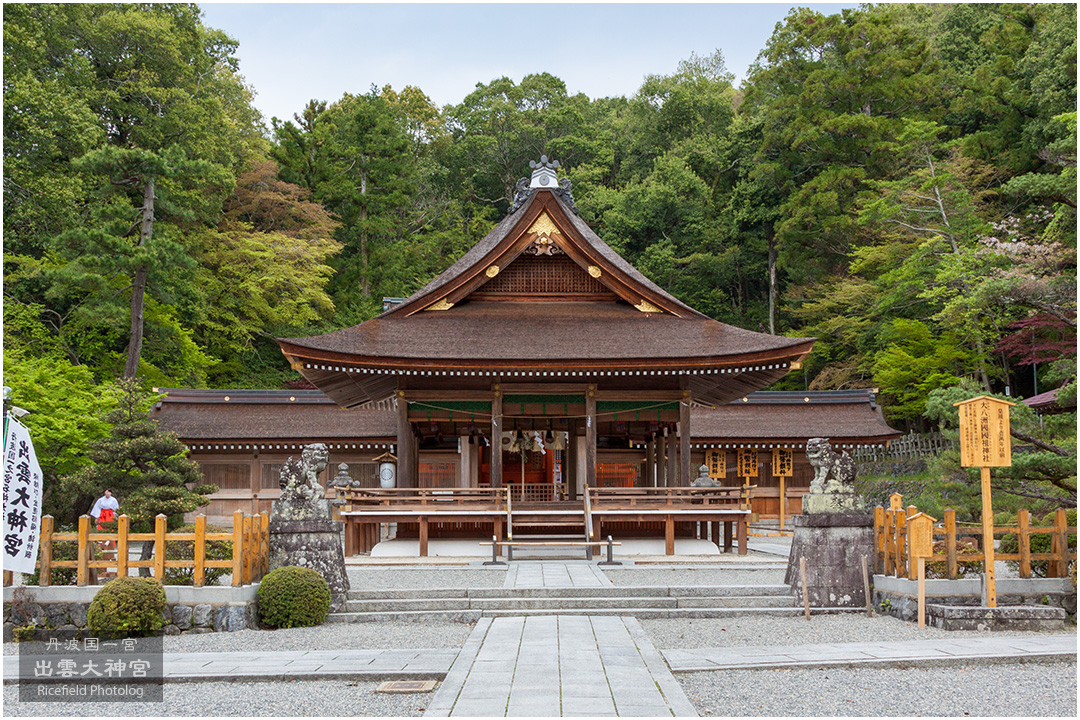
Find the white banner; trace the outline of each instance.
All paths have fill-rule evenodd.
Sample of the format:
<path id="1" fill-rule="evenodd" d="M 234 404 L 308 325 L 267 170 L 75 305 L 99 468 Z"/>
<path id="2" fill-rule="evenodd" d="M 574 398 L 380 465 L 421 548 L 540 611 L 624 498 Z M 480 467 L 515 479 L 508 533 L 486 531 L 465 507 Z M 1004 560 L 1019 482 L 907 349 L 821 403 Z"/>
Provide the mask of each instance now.
<path id="1" fill-rule="evenodd" d="M 42 494 L 42 476 L 28 430 L 13 417 L 9 417 L 4 449 L 3 472 L 3 570 L 30 573 L 35 572 L 40 533 Z"/>

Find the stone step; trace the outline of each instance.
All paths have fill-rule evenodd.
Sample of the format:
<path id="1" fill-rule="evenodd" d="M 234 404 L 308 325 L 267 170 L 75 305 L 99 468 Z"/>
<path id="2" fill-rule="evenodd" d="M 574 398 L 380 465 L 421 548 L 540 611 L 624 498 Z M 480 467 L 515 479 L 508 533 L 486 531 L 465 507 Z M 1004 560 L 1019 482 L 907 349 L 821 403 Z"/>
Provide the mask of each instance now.
<path id="1" fill-rule="evenodd" d="M 799 617 L 804 611 L 799 607 L 668 608 L 608 608 L 584 607 L 571 609 L 505 610 L 465 610 L 331 613 L 327 618 L 328 623 L 384 622 L 475 622 L 482 617 L 557 615 L 608 615 L 631 616 L 643 619 L 681 619 L 747 617 Z M 813 615 L 865 612 L 864 608 L 810 608 Z"/>
<path id="2" fill-rule="evenodd" d="M 455 598 L 513 598 L 616 597 L 705 597 L 790 596 L 788 585 L 778 584 L 765 585 L 689 586 L 612 586 L 592 587 L 480 588 L 456 589 L 390 589 L 355 591 L 348 592 L 348 601 L 374 600 L 448 599 Z"/>
<path id="3" fill-rule="evenodd" d="M 508 597 L 434 600 L 428 599 L 406 599 L 349 601 L 346 606 L 347 612 L 398 612 L 488 610 L 570 610 L 582 608 L 627 609 L 695 608 L 780 607 L 793 607 L 796 599 L 790 596 L 671 597 L 665 596 L 641 597 L 602 597 L 590 596 L 552 598 L 530 597 Z"/>

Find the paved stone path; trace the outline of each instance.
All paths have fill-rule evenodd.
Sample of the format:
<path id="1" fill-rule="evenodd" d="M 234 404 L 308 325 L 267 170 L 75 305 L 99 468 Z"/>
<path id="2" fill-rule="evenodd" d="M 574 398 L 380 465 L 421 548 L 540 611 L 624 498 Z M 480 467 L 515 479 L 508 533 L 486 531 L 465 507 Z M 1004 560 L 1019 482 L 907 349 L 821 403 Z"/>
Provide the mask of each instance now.
<path id="1" fill-rule="evenodd" d="M 461 716 L 488 717 L 551 716 L 694 716 L 698 715 L 635 618 L 532 616 L 528 617 L 482 618 L 450 669 L 425 715 L 436 717 Z"/>
<path id="2" fill-rule="evenodd" d="M 831 666 L 866 667 L 870 666 L 955 665 L 968 661 L 978 662 L 1059 661 L 1077 657 L 1077 640 L 1074 634 L 1048 634 L 1022 637 L 1009 636 L 864 643 L 809 644 L 790 646 L 756 646 L 662 650 L 663 655 L 673 672 L 742 669 L 766 669 Z"/>
<path id="3" fill-rule="evenodd" d="M 509 566 L 503 588 L 574 587 L 599 587 L 612 586 L 611 582 L 595 564 L 583 561 L 579 562 L 519 562 Z"/>

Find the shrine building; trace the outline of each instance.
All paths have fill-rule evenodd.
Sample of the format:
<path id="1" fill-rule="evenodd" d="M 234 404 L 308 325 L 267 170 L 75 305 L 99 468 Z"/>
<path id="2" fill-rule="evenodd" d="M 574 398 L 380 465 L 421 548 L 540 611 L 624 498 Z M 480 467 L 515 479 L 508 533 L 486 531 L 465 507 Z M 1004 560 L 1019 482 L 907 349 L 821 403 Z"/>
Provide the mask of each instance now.
<path id="1" fill-rule="evenodd" d="M 323 335 L 278 340 L 290 364 L 319 391 L 169 391 L 154 416 L 187 443 L 208 481 L 221 487 L 206 514 L 226 516 L 232 509 L 263 510 L 277 494 L 277 468 L 307 442 L 327 442 L 332 456 L 326 482 L 343 462 L 355 484 L 372 488 L 374 459 L 389 451 L 396 457 L 396 488 L 506 488 L 515 501 L 580 503 L 585 488 L 689 487 L 705 461 L 711 478 L 724 485 L 752 486 L 753 510 L 766 518 L 795 514 L 812 475 L 802 450 L 808 437 L 829 436 L 837 447 L 884 443 L 900 435 L 886 425 L 870 391 L 759 393 L 803 362 L 815 341 L 748 331 L 710 319 L 656 286 L 605 244 L 577 214 L 568 181 L 556 177 L 557 164 L 541 159 L 529 180 L 522 179 L 508 215 L 482 240 L 428 285 L 368 322 Z"/>

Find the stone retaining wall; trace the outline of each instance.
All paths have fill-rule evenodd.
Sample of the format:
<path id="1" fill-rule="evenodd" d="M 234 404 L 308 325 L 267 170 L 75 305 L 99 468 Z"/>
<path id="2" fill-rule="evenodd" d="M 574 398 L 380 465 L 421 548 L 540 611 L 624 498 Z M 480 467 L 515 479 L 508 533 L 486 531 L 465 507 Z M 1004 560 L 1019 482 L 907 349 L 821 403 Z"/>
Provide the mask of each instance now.
<path id="1" fill-rule="evenodd" d="M 1063 609 L 1075 623 L 1077 596 L 1068 579 L 1054 578 L 1023 579 L 1019 578 L 999 578 L 996 582 L 998 606 L 1043 606 Z M 908 621 L 916 621 L 918 610 L 918 581 L 881 575 L 873 575 L 873 606 L 880 612 Z M 940 605 L 959 606 L 981 606 L 981 578 L 963 578 L 958 580 L 936 579 L 926 579 L 926 602 Z"/>
<path id="2" fill-rule="evenodd" d="M 167 606 L 163 613 L 163 626 L 160 633 L 164 635 L 194 634 L 212 632 L 229 632 L 258 627 L 255 600 L 256 584 L 244 587 L 218 587 L 196 588 L 184 586 L 165 586 Z M 4 587 L 3 628 L 3 641 L 13 641 L 15 629 L 32 625 L 43 630 L 50 629 L 53 635 L 63 638 L 86 636 L 86 616 L 90 603 L 100 586 L 75 587 L 65 586 L 38 587 L 24 586 L 29 599 L 25 605 L 13 602 L 17 588 Z"/>

